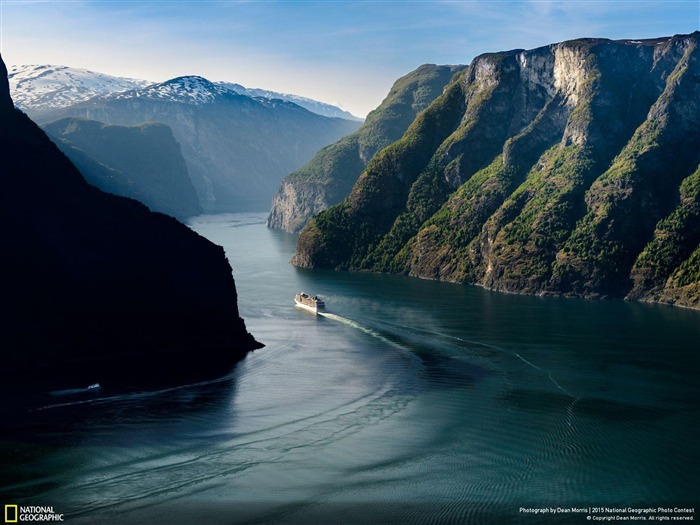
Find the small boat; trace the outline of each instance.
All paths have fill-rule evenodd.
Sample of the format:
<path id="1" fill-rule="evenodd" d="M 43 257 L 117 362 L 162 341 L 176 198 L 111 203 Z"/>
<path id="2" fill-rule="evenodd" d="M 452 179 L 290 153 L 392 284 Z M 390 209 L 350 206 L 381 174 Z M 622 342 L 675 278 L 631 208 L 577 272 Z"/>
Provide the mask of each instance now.
<path id="1" fill-rule="evenodd" d="M 87 387 L 86 390 L 97 390 L 101 389 L 101 385 L 98 383 L 94 383 L 96 384 L 92 384 Z"/>
<path id="2" fill-rule="evenodd" d="M 310 311 L 317 314 L 319 310 L 323 310 L 325 308 L 325 304 L 323 300 L 317 296 L 311 296 L 303 292 L 299 292 L 294 298 L 296 306 Z"/>

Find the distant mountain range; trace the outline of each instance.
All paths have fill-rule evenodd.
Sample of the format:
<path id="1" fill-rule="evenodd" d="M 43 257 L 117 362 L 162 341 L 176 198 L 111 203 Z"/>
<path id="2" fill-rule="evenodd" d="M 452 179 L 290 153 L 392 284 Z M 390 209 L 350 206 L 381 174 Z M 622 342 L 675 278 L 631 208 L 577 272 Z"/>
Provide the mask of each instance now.
<path id="1" fill-rule="evenodd" d="M 366 121 L 356 132 L 319 151 L 310 162 L 285 178 L 273 200 L 267 226 L 295 233 L 300 232 L 313 215 L 343 200 L 350 192 L 353 185 L 367 164 L 377 152 L 400 138 L 418 114 L 440 95 L 453 74 L 467 66 L 441 66 L 426 64 L 397 80 L 382 103 L 368 115 Z"/>
<path id="2" fill-rule="evenodd" d="M 293 263 L 298 266 L 399 273 L 425 278 L 470 283 L 505 292 L 597 298 L 615 297 L 700 308 L 700 31 L 687 35 L 647 40 L 578 39 L 534 49 L 483 54 L 472 61 L 468 68 L 456 74 L 440 96 L 416 117 L 401 138 L 374 155 L 343 202 L 316 215 L 301 233 Z"/>
<path id="3" fill-rule="evenodd" d="M 127 91 L 154 84 L 152 81 L 118 77 L 84 69 L 57 65 L 15 65 L 9 67 L 9 79 L 11 92 L 16 106 L 23 110 L 32 112 L 37 110 L 64 107 L 80 102 L 84 102 L 95 96 L 102 96 Z M 280 93 L 256 88 L 248 88 L 236 83 L 220 81 L 214 83 L 243 95 L 267 99 L 278 99 L 294 103 L 314 113 L 331 118 L 339 118 L 358 121 L 364 120 L 336 106 L 293 94 Z"/>
<path id="4" fill-rule="evenodd" d="M 352 132 L 360 125 L 359 121 L 324 117 L 311 112 L 294 103 L 279 99 L 243 95 L 225 83 L 216 83 L 197 76 L 183 76 L 164 82 L 126 90 L 112 91 L 67 105 L 32 105 L 26 96 L 24 109 L 36 121 L 43 124 L 65 117 L 76 117 L 122 126 L 136 126 L 146 122 L 158 122 L 168 125 L 179 144 L 201 206 L 207 212 L 222 212 L 266 209 L 283 176 L 307 162 L 320 148 Z M 102 83 L 96 81 L 89 85 L 94 92 L 98 85 L 111 90 L 118 85 L 115 81 Z M 27 91 L 31 82 L 16 83 Z M 12 84 L 19 77 L 19 72 L 9 79 Z"/>
<path id="5" fill-rule="evenodd" d="M 312 112 L 326 117 L 347 119 L 361 122 L 364 120 L 346 111 L 339 108 L 339 107 L 297 95 L 281 93 L 262 89 L 252 88 L 247 88 L 238 84 L 223 82 L 217 82 L 243 95 L 268 99 L 279 99 L 294 103 Z"/>

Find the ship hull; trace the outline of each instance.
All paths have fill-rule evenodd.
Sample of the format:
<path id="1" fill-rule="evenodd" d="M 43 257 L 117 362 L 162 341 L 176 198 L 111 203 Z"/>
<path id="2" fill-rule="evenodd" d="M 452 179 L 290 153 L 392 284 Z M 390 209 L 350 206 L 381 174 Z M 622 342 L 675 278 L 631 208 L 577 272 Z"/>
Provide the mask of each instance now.
<path id="1" fill-rule="evenodd" d="M 314 306 L 310 306 L 302 303 L 298 301 L 295 298 L 295 306 L 302 309 L 309 311 L 315 314 L 318 314 L 318 308 Z"/>

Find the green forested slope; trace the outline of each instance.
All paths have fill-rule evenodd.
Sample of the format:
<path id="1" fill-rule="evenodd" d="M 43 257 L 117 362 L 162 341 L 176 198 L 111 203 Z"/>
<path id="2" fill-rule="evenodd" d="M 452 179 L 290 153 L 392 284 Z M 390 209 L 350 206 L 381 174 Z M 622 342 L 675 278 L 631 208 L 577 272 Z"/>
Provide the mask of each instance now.
<path id="1" fill-rule="evenodd" d="M 445 92 L 418 117 L 401 139 L 376 155 L 343 203 L 316 216 L 301 235 L 293 263 L 302 266 L 404 273 L 421 277 L 479 284 L 494 289 L 519 293 L 559 294 L 589 297 L 625 297 L 697 306 L 697 252 L 698 238 L 697 167 L 700 160 L 700 74 L 698 42 L 700 33 L 646 41 L 575 40 L 532 50 L 482 55 L 453 80 Z"/>
<path id="2" fill-rule="evenodd" d="M 363 125 L 354 133 L 320 150 L 310 162 L 284 179 L 278 192 L 274 198 L 268 222 L 268 226 L 298 233 L 313 215 L 339 202 L 349 194 L 353 185 L 371 158 L 380 150 L 400 138 L 418 114 L 428 106 L 442 91 L 452 76 L 465 66 L 441 66 L 426 64 L 397 80 L 382 103 L 368 115 Z"/>

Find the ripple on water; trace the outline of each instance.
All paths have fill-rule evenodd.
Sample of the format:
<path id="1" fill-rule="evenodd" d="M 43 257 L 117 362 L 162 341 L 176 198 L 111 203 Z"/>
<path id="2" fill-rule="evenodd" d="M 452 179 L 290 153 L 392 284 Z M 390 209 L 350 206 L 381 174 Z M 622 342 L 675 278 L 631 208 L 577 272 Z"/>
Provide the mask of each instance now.
<path id="1" fill-rule="evenodd" d="M 468 287 L 389 276 L 296 270 L 287 264 L 295 242 L 264 227 L 264 215 L 245 214 L 197 218 L 193 228 L 224 247 L 233 265 L 242 312 L 250 332 L 268 346 L 249 355 L 231 374 L 210 384 L 186 385 L 177 389 L 100 396 L 90 400 L 50 400 L 39 417 L 61 425 L 32 423 L 35 436 L 18 446 L 10 443 L 3 487 L 26 501 L 53 501 L 80 523 L 301 523 L 537 523 L 531 515 L 518 515 L 518 506 L 590 504 L 595 501 L 628 505 L 696 500 L 698 451 L 698 359 L 689 342 L 698 340 L 697 318 L 639 305 L 506 296 Z M 326 296 L 330 316 L 311 316 L 293 309 L 292 297 L 301 289 Z"/>

